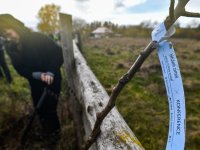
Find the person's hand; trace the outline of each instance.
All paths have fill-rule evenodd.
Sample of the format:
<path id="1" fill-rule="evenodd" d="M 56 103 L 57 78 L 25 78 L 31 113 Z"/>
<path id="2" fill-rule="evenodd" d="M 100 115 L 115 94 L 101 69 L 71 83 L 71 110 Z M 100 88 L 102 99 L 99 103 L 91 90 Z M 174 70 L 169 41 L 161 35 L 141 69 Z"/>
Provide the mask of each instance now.
<path id="1" fill-rule="evenodd" d="M 51 85 L 53 83 L 54 77 L 45 73 L 42 73 L 41 76 L 41 80 L 49 85 Z"/>

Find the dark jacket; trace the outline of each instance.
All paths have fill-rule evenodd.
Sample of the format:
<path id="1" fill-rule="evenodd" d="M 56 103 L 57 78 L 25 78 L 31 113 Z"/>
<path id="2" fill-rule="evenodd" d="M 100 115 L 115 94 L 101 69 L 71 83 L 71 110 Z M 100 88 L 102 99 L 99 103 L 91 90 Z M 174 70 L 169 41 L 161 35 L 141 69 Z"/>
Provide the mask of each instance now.
<path id="1" fill-rule="evenodd" d="M 40 33 L 33 32 L 29 32 L 29 33 L 25 35 L 21 35 L 20 43 L 17 47 L 14 43 L 6 45 L 6 49 L 12 61 L 12 63 L 14 67 L 20 75 L 28 79 L 30 83 L 35 82 L 36 79 L 33 78 L 32 75 L 33 72 L 52 72 L 54 75 L 54 80 L 60 80 L 61 78 L 60 72 L 60 68 L 63 62 L 62 52 L 61 47 L 60 47 L 53 41 L 45 35 L 44 35 Z"/>

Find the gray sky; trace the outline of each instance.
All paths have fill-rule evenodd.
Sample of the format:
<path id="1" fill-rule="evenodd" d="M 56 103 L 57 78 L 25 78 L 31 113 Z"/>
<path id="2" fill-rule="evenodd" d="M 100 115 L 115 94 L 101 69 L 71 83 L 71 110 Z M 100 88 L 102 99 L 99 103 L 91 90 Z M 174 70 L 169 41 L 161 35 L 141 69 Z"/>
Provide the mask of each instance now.
<path id="1" fill-rule="evenodd" d="M 39 9 L 46 4 L 51 4 L 53 3 L 61 7 L 61 12 L 71 14 L 74 16 L 84 19 L 88 22 L 97 21 L 110 21 L 114 23 L 128 25 L 132 25 L 139 24 L 140 22 L 149 20 L 153 22 L 155 21 L 162 22 L 168 14 L 168 9 L 170 0 L 0 0 L 0 13 L 9 13 L 24 22 L 28 27 L 35 28 L 38 21 L 37 16 Z M 200 12 L 200 0 L 190 0 L 186 8 L 187 10 L 196 12 Z M 200 18 L 192 18 L 180 17 L 179 21 L 183 27 L 191 21 L 198 23 L 200 22 Z"/>

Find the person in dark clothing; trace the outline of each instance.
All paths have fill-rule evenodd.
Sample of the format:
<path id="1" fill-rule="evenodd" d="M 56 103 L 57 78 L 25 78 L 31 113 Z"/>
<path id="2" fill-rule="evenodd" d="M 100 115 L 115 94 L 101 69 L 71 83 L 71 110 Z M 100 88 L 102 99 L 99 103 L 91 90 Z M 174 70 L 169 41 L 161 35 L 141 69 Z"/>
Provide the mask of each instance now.
<path id="1" fill-rule="evenodd" d="M 12 79 L 9 68 L 8 68 L 5 58 L 3 46 L 4 42 L 4 40 L 1 36 L 0 39 L 0 77 L 3 77 L 2 69 L 3 71 L 8 83 L 11 83 L 12 81 Z"/>
<path id="2" fill-rule="evenodd" d="M 60 47 L 52 40 L 45 35 L 40 33 L 34 32 L 29 31 L 23 24 L 23 23 L 16 19 L 12 16 L 7 14 L 2 14 L 4 15 L 0 15 L 0 27 L 3 31 L 3 36 L 11 41 L 13 41 L 5 45 L 7 52 L 11 59 L 13 65 L 17 72 L 28 80 L 31 88 L 31 94 L 33 101 L 34 108 L 35 107 L 42 94 L 45 87 L 47 87 L 51 92 L 47 94 L 47 95 L 41 108 L 39 111 L 39 115 L 40 121 L 46 135 L 56 134 L 60 132 L 60 125 L 59 120 L 56 109 L 57 109 L 58 97 L 60 93 L 61 87 L 61 77 L 60 68 L 63 63 L 63 59 L 61 47 Z"/>

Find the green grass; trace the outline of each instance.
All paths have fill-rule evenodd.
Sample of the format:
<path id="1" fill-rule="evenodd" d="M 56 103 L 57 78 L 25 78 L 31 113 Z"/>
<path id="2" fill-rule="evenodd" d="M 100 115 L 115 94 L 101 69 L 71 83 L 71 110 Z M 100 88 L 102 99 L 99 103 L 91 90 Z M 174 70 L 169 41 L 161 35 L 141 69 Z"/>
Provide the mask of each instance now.
<path id="1" fill-rule="evenodd" d="M 148 150 L 165 150 L 168 133 L 169 116 L 168 103 L 161 70 L 156 52 L 153 52 L 151 56 L 147 59 L 140 70 L 130 82 L 125 87 L 118 97 L 116 104 L 120 112 L 129 126 L 136 135 L 144 147 Z M 150 39 L 138 38 L 112 38 L 110 39 L 89 40 L 84 42 L 84 52 L 87 59 L 88 63 L 97 77 L 103 85 L 108 93 L 109 95 L 116 84 L 121 76 L 126 73 L 133 63 L 142 49 L 147 45 Z M 0 150 L 4 145 L 4 149 L 15 150 L 19 144 L 19 138 L 23 128 L 27 122 L 27 117 L 33 110 L 28 82 L 23 78 L 19 76 L 11 65 L 8 56 L 7 59 L 14 81 L 12 84 L 8 85 L 5 79 L 0 79 Z M 200 45 L 199 41 L 183 39 L 172 39 L 176 52 L 182 74 L 185 92 L 187 113 L 186 148 L 188 150 L 198 150 L 200 143 L 200 92 Z M 76 149 L 75 146 L 74 126 L 72 122 L 69 118 L 69 113 L 67 110 L 67 97 L 65 84 L 63 81 L 63 91 L 62 89 L 59 110 L 59 115 L 61 120 L 63 131 L 62 138 L 59 145 L 61 150 L 71 150 Z M 32 141 L 32 145 L 35 145 L 34 141 Z"/>
<path id="2" fill-rule="evenodd" d="M 159 150 L 165 149 L 168 133 L 169 115 L 168 104 L 162 73 L 157 55 L 154 51 L 151 56 L 147 59 L 140 70 L 130 82 L 125 87 L 119 96 L 118 96 L 116 104 L 120 112 L 130 127 L 136 135 L 142 144 L 146 149 Z M 108 39 L 99 39 L 86 41 L 84 47 L 85 56 L 89 65 L 105 88 L 110 95 L 112 89 L 117 83 L 117 82 L 122 75 L 127 72 L 137 57 L 139 53 L 148 43 L 151 39 L 133 38 L 112 38 Z M 200 116 L 200 75 L 199 77 L 200 71 L 200 43 L 194 40 L 180 39 L 172 39 L 179 62 L 180 67 L 182 74 L 185 91 L 186 103 L 187 126 L 186 145 L 186 149 L 191 150 L 198 149 L 200 142 L 200 119 L 198 119 Z"/>

